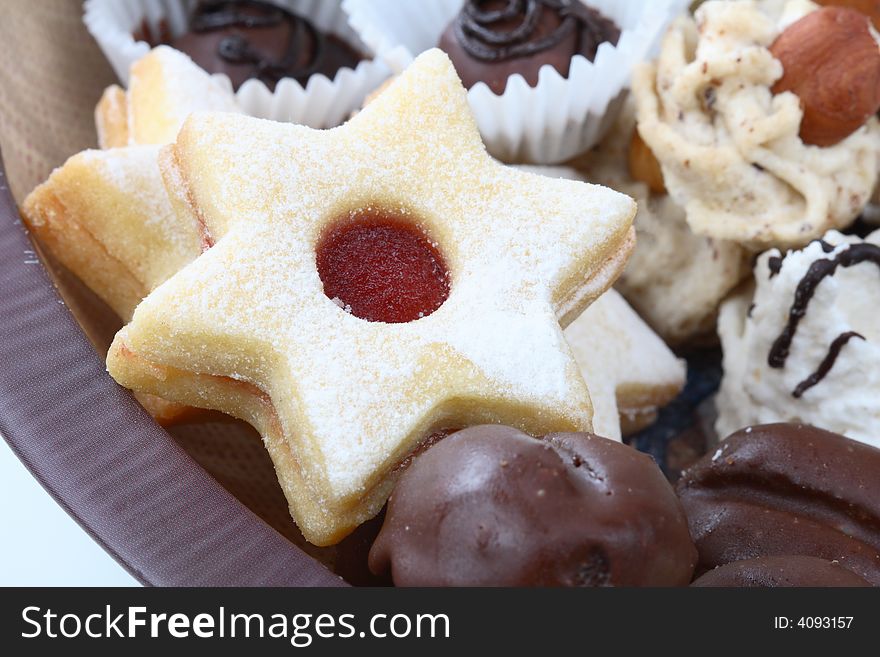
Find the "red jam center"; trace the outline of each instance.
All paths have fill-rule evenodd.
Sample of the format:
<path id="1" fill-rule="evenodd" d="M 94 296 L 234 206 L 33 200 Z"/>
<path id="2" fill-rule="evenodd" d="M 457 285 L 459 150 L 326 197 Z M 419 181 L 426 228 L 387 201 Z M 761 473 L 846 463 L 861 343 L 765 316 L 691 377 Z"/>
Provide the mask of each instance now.
<path id="1" fill-rule="evenodd" d="M 441 254 L 420 229 L 409 223 L 390 215 L 375 211 L 366 211 L 340 223 L 325 234 L 317 247 L 317 268 L 327 296 L 353 315 L 368 321 L 403 324 L 429 315 L 439 308 L 449 295 L 449 275 Z"/>

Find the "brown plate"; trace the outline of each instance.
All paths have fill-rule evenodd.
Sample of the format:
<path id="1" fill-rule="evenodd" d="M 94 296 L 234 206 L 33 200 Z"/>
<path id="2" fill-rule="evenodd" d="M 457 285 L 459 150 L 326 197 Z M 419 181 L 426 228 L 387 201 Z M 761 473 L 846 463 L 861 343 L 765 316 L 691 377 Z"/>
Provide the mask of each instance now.
<path id="1" fill-rule="evenodd" d="M 0 163 L 0 309 L 0 432 L 31 472 L 64 509 L 132 575 L 146 585 L 229 586 L 340 586 L 346 583 L 269 526 L 220 485 L 105 372 L 104 365 L 60 297 L 24 231 Z"/>

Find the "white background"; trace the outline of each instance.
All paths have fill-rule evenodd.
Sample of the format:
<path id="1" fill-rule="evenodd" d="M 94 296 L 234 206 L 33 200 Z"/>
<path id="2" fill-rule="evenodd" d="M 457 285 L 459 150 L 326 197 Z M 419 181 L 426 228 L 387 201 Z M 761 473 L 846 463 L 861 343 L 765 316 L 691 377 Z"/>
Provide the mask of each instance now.
<path id="1" fill-rule="evenodd" d="M 0 436 L 0 586 L 139 586 L 138 582 L 130 575 L 77 525 L 40 485 L 18 459 L 4 440 Z"/>

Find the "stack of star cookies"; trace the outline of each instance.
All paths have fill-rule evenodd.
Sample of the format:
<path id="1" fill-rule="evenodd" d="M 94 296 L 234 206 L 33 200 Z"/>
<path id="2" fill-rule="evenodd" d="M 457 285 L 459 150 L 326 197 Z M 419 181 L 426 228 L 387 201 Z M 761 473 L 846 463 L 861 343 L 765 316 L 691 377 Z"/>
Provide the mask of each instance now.
<path id="1" fill-rule="evenodd" d="M 633 201 L 609 189 L 508 168 L 487 156 L 454 68 L 439 50 L 425 53 L 356 117 L 337 130 L 323 131 L 242 116 L 230 87 L 201 70 L 184 54 L 162 45 L 131 65 L 127 89 L 108 87 L 94 112 L 100 149 L 73 156 L 25 200 L 22 213 L 35 236 L 127 323 L 108 349 L 108 370 L 162 422 L 197 421 L 196 408 L 218 411 L 249 422 L 261 433 L 296 524 L 313 544 L 333 544 L 381 509 L 404 465 L 437 436 L 480 423 L 507 424 L 537 436 L 556 431 L 592 430 L 615 439 L 648 423 L 684 384 L 684 367 L 616 293 L 604 293 L 620 273 L 633 247 Z"/>
<path id="2" fill-rule="evenodd" d="M 148 293 L 201 253 L 200 238 L 195 226 L 178 221 L 161 179 L 158 163 L 160 145 L 173 141 L 183 120 L 194 110 L 239 111 L 230 91 L 192 63 L 188 57 L 168 47 L 158 47 L 132 66 L 128 92 L 114 85 L 107 89 L 96 107 L 95 120 L 101 150 L 87 150 L 72 157 L 26 198 L 21 211 L 31 231 L 62 265 L 74 273 L 124 321 L 129 321 L 135 307 Z M 138 394 L 138 398 L 162 424 L 171 424 L 191 416 L 193 410 L 152 395 Z"/>

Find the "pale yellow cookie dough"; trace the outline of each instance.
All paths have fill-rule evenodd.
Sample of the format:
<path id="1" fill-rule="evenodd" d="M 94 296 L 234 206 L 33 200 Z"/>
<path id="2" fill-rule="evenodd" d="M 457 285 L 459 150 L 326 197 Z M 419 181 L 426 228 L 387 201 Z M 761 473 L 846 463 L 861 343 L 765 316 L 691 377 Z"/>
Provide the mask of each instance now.
<path id="1" fill-rule="evenodd" d="M 656 420 L 658 410 L 674 399 L 685 384 L 686 366 L 639 317 L 618 292 L 612 289 L 606 292 L 566 329 L 564 334 L 589 390 L 594 411 L 593 420 L 593 433 L 617 440 L 646 426 Z"/>
<path id="2" fill-rule="evenodd" d="M 615 281 L 632 247 L 635 204 L 626 196 L 599 186 L 542 178 L 502 166 L 487 156 L 455 70 L 444 53 L 433 49 L 420 55 L 386 92 L 345 125 L 327 132 L 230 114 L 195 114 L 186 121 L 174 145 L 163 150 L 163 177 L 182 220 L 197 219 L 213 246 L 147 296 L 110 346 L 107 368 L 120 384 L 185 404 L 222 411 L 251 423 L 260 431 L 295 519 L 307 540 L 322 546 L 335 543 L 382 508 L 405 459 L 434 430 L 489 422 L 510 424 L 535 435 L 592 428 L 592 406 L 587 388 L 561 331 Z M 416 321 L 394 324 L 367 321 L 347 312 L 326 295 L 315 261 L 319 240 L 331 224 L 380 208 L 416 225 L 442 248 L 452 290 L 440 309 Z"/>
<path id="3" fill-rule="evenodd" d="M 239 112 L 232 92 L 196 65 L 184 54 L 165 46 L 155 48 L 132 65 L 128 92 L 115 85 L 106 89 L 95 110 L 96 131 L 101 150 L 87 150 L 73 156 L 30 193 L 22 205 L 22 216 L 30 231 L 57 260 L 78 277 L 126 323 L 143 297 L 202 252 L 201 236 L 196 222 L 181 222 L 174 213 L 160 175 L 158 162 L 159 144 L 173 141 L 184 119 L 195 110 Z M 137 393 L 138 399 L 161 424 L 168 425 L 193 417 L 193 410 L 150 395 Z"/>

